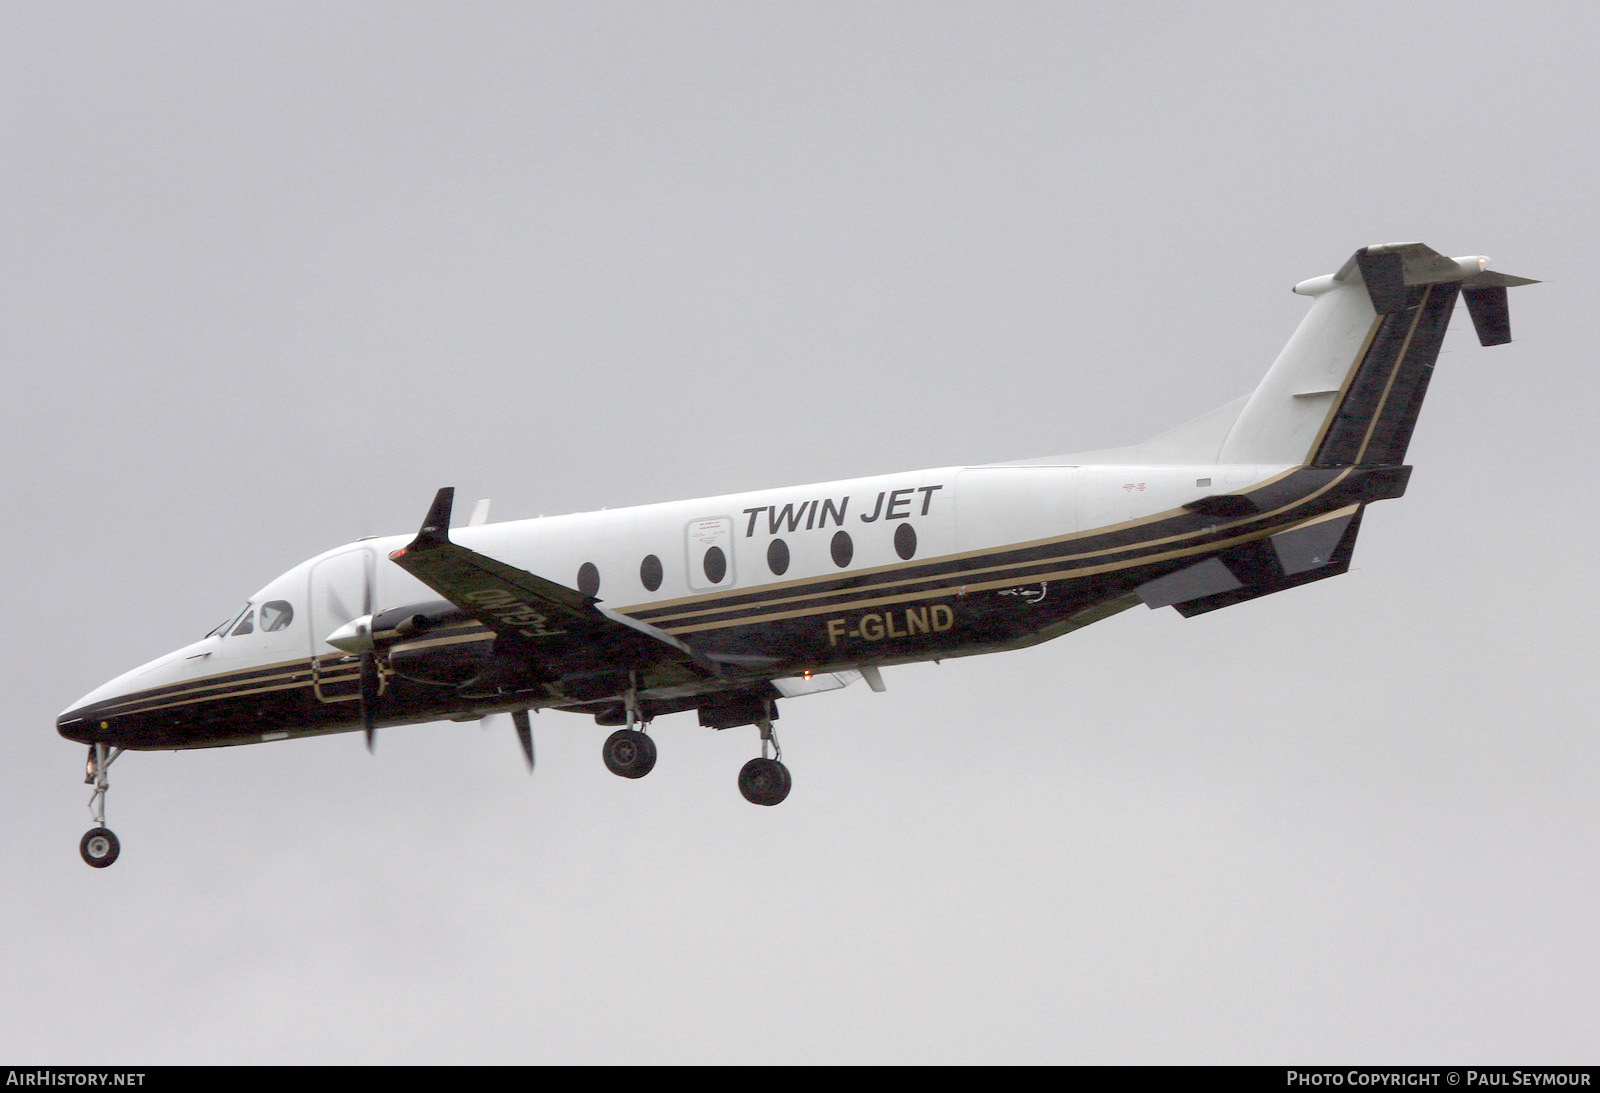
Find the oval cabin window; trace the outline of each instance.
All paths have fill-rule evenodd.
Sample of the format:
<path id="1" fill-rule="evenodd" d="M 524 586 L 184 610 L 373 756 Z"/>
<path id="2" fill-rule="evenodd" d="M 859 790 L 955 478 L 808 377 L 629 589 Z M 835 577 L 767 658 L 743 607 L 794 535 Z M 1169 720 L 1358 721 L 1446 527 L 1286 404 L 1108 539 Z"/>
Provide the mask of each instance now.
<path id="1" fill-rule="evenodd" d="M 914 556 L 917 548 L 917 534 L 910 523 L 900 523 L 894 534 L 894 545 L 896 552 L 901 559 L 908 560 Z"/>
<path id="2" fill-rule="evenodd" d="M 850 535 L 841 529 L 833 536 L 830 546 L 830 553 L 835 564 L 841 568 L 848 566 L 853 558 L 853 543 Z"/>
<path id="3" fill-rule="evenodd" d="M 785 541 L 780 538 L 776 538 L 771 541 L 767 550 L 767 563 L 771 572 L 775 575 L 783 575 L 787 570 L 790 564 L 790 551 Z"/>
<path id="4" fill-rule="evenodd" d="M 591 562 L 585 562 L 580 566 L 577 577 L 577 589 L 586 596 L 593 597 L 597 596 L 600 585 L 600 576 L 597 566 Z"/>
<path id="5" fill-rule="evenodd" d="M 703 567 L 706 578 L 712 584 L 719 584 L 727 574 L 727 559 L 723 550 L 718 546 L 713 545 L 707 549 L 703 561 Z"/>

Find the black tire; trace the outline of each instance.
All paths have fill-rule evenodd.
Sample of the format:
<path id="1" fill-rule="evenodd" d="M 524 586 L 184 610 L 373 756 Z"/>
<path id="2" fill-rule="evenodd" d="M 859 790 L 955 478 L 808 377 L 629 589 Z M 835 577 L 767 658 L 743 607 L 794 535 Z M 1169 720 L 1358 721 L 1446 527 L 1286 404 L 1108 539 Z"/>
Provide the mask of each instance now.
<path id="1" fill-rule="evenodd" d="M 603 747 L 603 759 L 607 768 L 616 775 L 633 779 L 642 778 L 652 770 L 657 760 L 657 751 L 653 740 L 644 733 L 636 730 L 622 729 L 610 734 Z"/>
<path id="2" fill-rule="evenodd" d="M 105 827 L 97 827 L 85 833 L 80 842 L 80 853 L 84 861 L 89 865 L 96 868 L 106 868 L 116 861 L 120 852 L 120 843 L 114 833 Z"/>
<path id="3" fill-rule="evenodd" d="M 740 772 L 738 781 L 741 794 L 752 803 L 765 806 L 772 806 L 782 802 L 788 795 L 792 786 L 792 779 L 786 766 L 775 759 L 755 758 L 746 763 Z"/>

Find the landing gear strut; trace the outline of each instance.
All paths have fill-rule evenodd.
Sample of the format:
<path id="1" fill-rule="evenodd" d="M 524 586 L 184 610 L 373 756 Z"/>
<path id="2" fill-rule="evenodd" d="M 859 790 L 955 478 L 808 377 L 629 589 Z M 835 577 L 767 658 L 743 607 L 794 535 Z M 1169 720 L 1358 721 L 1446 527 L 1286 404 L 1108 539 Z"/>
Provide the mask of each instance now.
<path id="1" fill-rule="evenodd" d="M 741 770 L 738 781 L 741 794 L 752 803 L 770 807 L 782 802 L 790 792 L 792 781 L 789 770 L 781 761 L 781 748 L 778 744 L 770 719 L 764 718 L 756 722 L 761 733 L 762 757 L 749 760 Z M 768 756 L 770 742 L 772 757 Z"/>
<path id="2" fill-rule="evenodd" d="M 106 768 L 125 750 L 97 743 L 89 746 L 85 783 L 95 786 L 89 806 L 95 825 L 80 840 L 80 854 L 87 864 L 96 868 L 106 868 L 116 861 L 120 851 L 120 844 L 115 834 L 105 826 L 105 798 L 109 785 Z"/>
<path id="3" fill-rule="evenodd" d="M 654 742 L 642 731 L 634 727 L 644 722 L 640 715 L 635 675 L 630 671 L 630 686 L 623 696 L 627 726 L 609 735 L 603 747 L 603 759 L 608 769 L 616 775 L 632 779 L 642 778 L 652 770 L 656 762 L 657 752 Z"/>

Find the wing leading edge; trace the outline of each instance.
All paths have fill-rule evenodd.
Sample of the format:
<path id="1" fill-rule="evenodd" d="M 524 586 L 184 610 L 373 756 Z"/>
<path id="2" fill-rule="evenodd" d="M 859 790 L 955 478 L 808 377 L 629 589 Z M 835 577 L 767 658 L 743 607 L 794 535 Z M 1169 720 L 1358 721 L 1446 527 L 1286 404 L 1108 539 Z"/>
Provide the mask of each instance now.
<path id="1" fill-rule="evenodd" d="M 495 664 L 482 683 L 514 683 L 519 673 L 550 684 L 620 667 L 639 673 L 641 686 L 667 686 L 718 677 L 717 669 L 675 638 L 651 626 L 600 607 L 598 599 L 452 542 L 448 535 L 454 487 L 440 488 L 414 541 L 390 554 L 389 559 L 495 634 Z"/>

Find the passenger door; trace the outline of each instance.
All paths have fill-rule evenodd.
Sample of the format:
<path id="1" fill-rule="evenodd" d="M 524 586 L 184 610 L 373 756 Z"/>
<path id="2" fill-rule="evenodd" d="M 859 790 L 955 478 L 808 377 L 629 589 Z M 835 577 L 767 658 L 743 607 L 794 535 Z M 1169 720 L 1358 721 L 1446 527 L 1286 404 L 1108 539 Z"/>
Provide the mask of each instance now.
<path id="1" fill-rule="evenodd" d="M 344 653 L 327 644 L 325 638 L 342 626 L 373 611 L 372 579 L 374 562 L 371 549 L 357 547 L 324 559 L 312 568 L 309 580 L 309 639 L 315 695 L 323 702 L 359 701 L 359 657 Z"/>
<path id="2" fill-rule="evenodd" d="M 702 591 L 731 586 L 735 583 L 733 540 L 733 521 L 731 517 L 708 517 L 689 522 L 686 528 L 686 543 L 687 581 L 691 590 Z"/>

